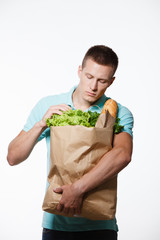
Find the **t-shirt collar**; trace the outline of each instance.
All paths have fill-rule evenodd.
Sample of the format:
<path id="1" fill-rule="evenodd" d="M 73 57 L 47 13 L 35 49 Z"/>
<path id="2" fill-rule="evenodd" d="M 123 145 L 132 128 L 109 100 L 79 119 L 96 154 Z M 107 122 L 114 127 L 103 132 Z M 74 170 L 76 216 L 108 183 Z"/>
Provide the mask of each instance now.
<path id="1" fill-rule="evenodd" d="M 102 111 L 104 103 L 109 99 L 104 93 L 90 108 L 85 111 L 89 111 L 88 110 L 100 112 L 100 108 L 101 110 Z M 75 90 L 77 87 L 77 85 L 73 86 L 75 87 L 72 87 L 68 93 L 68 95 L 67 104 L 73 108 L 74 109 L 75 109 L 73 103 L 72 99 L 72 95 Z"/>
<path id="2" fill-rule="evenodd" d="M 74 108 L 72 99 L 72 95 L 75 90 L 77 87 L 77 85 L 73 86 L 75 87 L 72 87 L 68 93 L 67 105 L 68 105 L 73 108 Z"/>

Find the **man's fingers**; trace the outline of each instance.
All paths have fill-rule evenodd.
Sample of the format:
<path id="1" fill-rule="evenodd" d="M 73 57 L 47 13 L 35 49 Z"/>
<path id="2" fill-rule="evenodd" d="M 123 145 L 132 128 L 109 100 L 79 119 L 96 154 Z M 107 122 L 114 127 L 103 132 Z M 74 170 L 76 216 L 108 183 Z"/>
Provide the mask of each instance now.
<path id="1" fill-rule="evenodd" d="M 64 111 L 66 111 L 72 109 L 71 107 L 66 104 L 60 104 L 58 105 L 54 105 L 50 106 L 48 110 L 44 116 L 43 117 L 41 121 L 40 120 L 40 124 L 42 127 L 45 126 L 43 127 L 47 126 L 46 121 L 47 118 L 49 118 L 54 114 L 62 115 Z"/>
<path id="2" fill-rule="evenodd" d="M 60 187 L 56 188 L 55 188 L 52 190 L 56 193 L 63 193 L 63 189 Z"/>
<path id="3" fill-rule="evenodd" d="M 63 108 L 70 110 L 68 109 L 72 109 L 70 105 L 64 104 L 60 104 L 60 106 L 65 107 Z"/>
<path id="4" fill-rule="evenodd" d="M 55 112 L 54 113 L 56 112 L 54 111 L 66 111 L 72 109 L 71 107 L 65 104 L 61 104 L 59 105 L 54 105 L 50 107 L 50 110 Z"/>
<path id="5" fill-rule="evenodd" d="M 60 105 L 56 105 L 58 106 L 51 106 L 48 110 L 48 111 L 45 116 L 45 121 L 48 117 L 49 118 L 54 114 L 62 115 L 63 113 L 64 112 L 68 110 L 73 109 L 71 107 L 66 105 L 67 106 Z"/>
<path id="6" fill-rule="evenodd" d="M 63 111 L 59 109 L 54 109 L 53 112 L 52 110 L 50 114 L 49 112 L 49 117 L 51 115 L 52 116 L 54 114 L 62 115 L 63 113 Z"/>
<path id="7" fill-rule="evenodd" d="M 60 213 L 63 209 L 63 205 L 62 204 L 58 204 L 57 209 Z"/>

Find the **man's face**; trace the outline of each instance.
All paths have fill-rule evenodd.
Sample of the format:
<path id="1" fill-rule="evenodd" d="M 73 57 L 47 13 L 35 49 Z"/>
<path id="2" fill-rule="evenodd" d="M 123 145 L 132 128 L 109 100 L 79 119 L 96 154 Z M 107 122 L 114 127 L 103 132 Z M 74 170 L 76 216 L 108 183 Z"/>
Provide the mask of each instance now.
<path id="1" fill-rule="evenodd" d="M 105 66 L 98 64 L 92 60 L 91 59 L 87 59 L 84 68 L 82 69 L 81 65 L 78 70 L 78 74 L 80 79 L 79 88 L 80 93 L 84 101 L 88 102 L 90 104 L 94 103 L 96 101 L 104 94 L 106 90 L 113 82 L 115 78 L 113 76 L 113 67 L 109 66 Z"/>

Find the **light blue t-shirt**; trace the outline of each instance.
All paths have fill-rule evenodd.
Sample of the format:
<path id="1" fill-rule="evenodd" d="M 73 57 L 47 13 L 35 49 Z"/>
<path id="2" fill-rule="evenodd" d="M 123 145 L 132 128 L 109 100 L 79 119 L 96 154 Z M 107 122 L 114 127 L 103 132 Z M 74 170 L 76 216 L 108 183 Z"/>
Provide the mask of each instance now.
<path id="1" fill-rule="evenodd" d="M 44 228 L 62 231 L 83 231 L 103 229 L 109 229 L 113 230 L 118 231 L 118 228 L 116 219 L 110 220 L 90 220 L 85 218 L 71 217 L 66 217 L 45 212 L 44 212 L 43 216 L 43 220 L 42 227 Z M 75 85 L 69 92 L 57 95 L 49 96 L 41 99 L 36 105 L 31 112 L 23 129 L 23 130 L 27 132 L 33 127 L 36 122 L 40 121 L 49 108 L 50 106 L 64 103 L 71 106 L 74 110 L 75 109 L 73 105 L 72 98 L 72 94 L 76 87 Z M 124 126 L 123 132 L 127 132 L 133 137 L 132 133 L 133 123 L 133 116 L 131 112 L 125 107 L 118 103 L 117 117 L 120 118 L 120 125 Z M 39 141 L 45 138 L 47 146 L 47 173 L 49 173 L 50 153 L 50 130 L 48 127 L 41 135 L 38 140 Z M 100 112 L 100 108 L 102 110 L 104 104 L 108 98 L 104 95 L 99 99 L 98 99 L 96 103 L 87 110 Z M 48 180 L 47 182 L 47 188 L 48 186 Z"/>

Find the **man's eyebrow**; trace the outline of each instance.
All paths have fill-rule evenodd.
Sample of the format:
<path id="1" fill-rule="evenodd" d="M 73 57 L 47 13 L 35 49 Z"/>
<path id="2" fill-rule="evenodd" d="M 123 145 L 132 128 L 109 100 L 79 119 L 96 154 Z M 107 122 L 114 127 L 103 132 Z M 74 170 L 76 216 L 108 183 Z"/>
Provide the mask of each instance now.
<path id="1" fill-rule="evenodd" d="M 111 80 L 110 79 L 102 78 L 98 78 L 99 80 L 103 80 L 107 82 Z M 84 74 L 92 76 L 92 77 L 94 76 L 90 73 L 87 72 Z"/>
<path id="2" fill-rule="evenodd" d="M 86 76 L 87 75 L 93 76 L 91 73 L 86 72 Z"/>
<path id="3" fill-rule="evenodd" d="M 107 82 L 111 81 L 109 80 L 111 79 L 102 78 L 98 78 L 99 80 L 103 80 Z"/>

